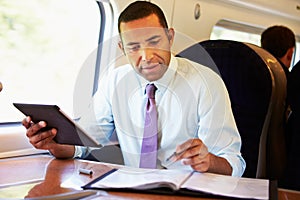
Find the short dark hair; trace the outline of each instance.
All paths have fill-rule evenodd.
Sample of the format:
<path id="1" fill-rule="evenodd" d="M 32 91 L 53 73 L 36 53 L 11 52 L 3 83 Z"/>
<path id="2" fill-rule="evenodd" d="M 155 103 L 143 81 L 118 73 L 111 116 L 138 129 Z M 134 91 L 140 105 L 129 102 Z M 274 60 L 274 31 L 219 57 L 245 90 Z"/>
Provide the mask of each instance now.
<path id="1" fill-rule="evenodd" d="M 132 3 L 122 11 L 118 19 L 118 30 L 121 34 L 120 25 L 123 22 L 128 22 L 146 17 L 147 17 L 152 14 L 154 14 L 157 16 L 162 27 L 168 29 L 168 27 L 166 19 L 164 14 L 161 8 L 154 4 L 146 1 L 136 1 Z"/>
<path id="2" fill-rule="evenodd" d="M 268 28 L 262 33 L 261 38 L 261 47 L 268 51 L 269 52 L 274 56 L 278 58 L 279 58 L 283 57 L 290 48 L 295 47 L 296 42 L 295 41 L 295 35 L 292 30 L 284 26 L 280 25 L 276 25 Z"/>

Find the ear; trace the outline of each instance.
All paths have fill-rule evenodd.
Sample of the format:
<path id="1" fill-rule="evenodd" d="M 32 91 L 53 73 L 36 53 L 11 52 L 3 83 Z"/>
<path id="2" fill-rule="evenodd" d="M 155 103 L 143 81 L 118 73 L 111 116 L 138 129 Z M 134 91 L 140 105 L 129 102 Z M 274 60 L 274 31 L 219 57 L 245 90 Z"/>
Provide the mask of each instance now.
<path id="1" fill-rule="evenodd" d="M 289 48 L 283 57 L 282 57 L 279 59 L 283 62 L 282 63 L 286 64 L 284 65 L 289 68 L 290 67 L 293 56 L 294 51 L 294 47 L 290 48 Z"/>
<path id="2" fill-rule="evenodd" d="M 168 31 L 167 35 L 170 43 L 170 45 L 172 45 L 174 40 L 175 32 L 173 28 L 169 28 Z"/>
<path id="3" fill-rule="evenodd" d="M 126 55 L 124 49 L 124 47 L 122 41 L 119 41 L 118 44 L 118 46 L 123 53 L 125 55 Z"/>
<path id="4" fill-rule="evenodd" d="M 294 51 L 294 47 L 290 48 L 289 48 L 286 54 L 287 55 L 287 59 L 290 60 L 292 60 Z"/>

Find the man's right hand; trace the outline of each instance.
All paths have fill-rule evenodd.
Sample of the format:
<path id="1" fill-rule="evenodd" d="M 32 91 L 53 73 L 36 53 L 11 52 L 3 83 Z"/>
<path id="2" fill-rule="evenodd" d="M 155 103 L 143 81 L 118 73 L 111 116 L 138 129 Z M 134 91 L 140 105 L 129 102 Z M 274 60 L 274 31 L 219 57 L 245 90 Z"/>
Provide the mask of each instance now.
<path id="1" fill-rule="evenodd" d="M 35 123 L 32 122 L 30 117 L 28 116 L 22 120 L 22 124 L 27 130 L 25 135 L 29 138 L 29 142 L 37 149 L 41 149 L 48 150 L 57 158 L 72 158 L 74 154 L 75 150 L 75 147 L 71 145 L 65 145 L 59 144 L 57 143 L 53 140 L 57 133 L 57 130 L 54 128 L 48 130 L 46 129 L 45 131 L 41 130 L 47 126 L 46 122 L 42 121 Z"/>

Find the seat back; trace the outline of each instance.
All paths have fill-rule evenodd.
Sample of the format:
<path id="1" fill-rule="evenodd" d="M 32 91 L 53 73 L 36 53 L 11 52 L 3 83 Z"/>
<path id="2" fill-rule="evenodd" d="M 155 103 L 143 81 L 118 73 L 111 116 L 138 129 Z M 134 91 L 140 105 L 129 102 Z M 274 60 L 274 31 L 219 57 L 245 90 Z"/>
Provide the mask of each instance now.
<path id="1" fill-rule="evenodd" d="M 225 40 L 207 40 L 191 46 L 178 54 L 177 56 L 184 57 L 209 67 L 211 68 L 221 76 L 227 88 L 231 101 L 232 108 L 238 129 L 242 139 L 242 144 L 241 151 L 246 163 L 246 169 L 243 177 L 272 178 L 277 179 L 277 176 L 281 174 L 281 165 L 278 161 L 280 169 L 272 173 L 274 150 L 274 135 L 283 135 L 283 129 L 274 129 L 278 124 L 282 125 L 284 106 L 280 104 L 285 100 L 284 80 L 280 76 L 284 77 L 284 72 L 278 71 L 278 66 L 273 63 L 269 63 L 268 59 L 273 59 L 271 55 L 259 47 L 253 45 L 240 42 Z M 282 92 L 277 92 L 278 88 L 281 88 Z M 208 53 L 211 58 L 206 58 Z M 280 162 L 283 159 L 279 156 Z M 280 110 L 275 111 L 275 108 Z"/>

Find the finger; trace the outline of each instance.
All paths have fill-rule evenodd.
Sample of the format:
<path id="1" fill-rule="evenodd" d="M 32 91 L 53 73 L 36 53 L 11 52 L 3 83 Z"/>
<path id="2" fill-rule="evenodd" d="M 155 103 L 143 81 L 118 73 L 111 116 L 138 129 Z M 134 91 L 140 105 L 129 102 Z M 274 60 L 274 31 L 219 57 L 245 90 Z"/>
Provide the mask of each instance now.
<path id="1" fill-rule="evenodd" d="M 31 120 L 30 116 L 28 116 L 22 120 L 22 124 L 27 130 L 29 128 L 31 124 Z"/>
<path id="2" fill-rule="evenodd" d="M 209 168 L 209 163 L 205 161 L 201 161 L 203 162 L 193 165 L 190 166 L 196 171 L 201 172 L 207 172 Z"/>
<path id="3" fill-rule="evenodd" d="M 183 159 L 183 164 L 190 165 L 194 165 L 199 164 L 204 160 L 206 160 L 209 153 L 207 148 L 205 144 L 201 142 L 198 145 L 191 148 L 190 148 L 183 153 L 179 156 L 178 155 L 178 159 Z"/>
<path id="4" fill-rule="evenodd" d="M 46 123 L 43 121 L 39 121 L 41 122 L 34 124 L 33 122 L 27 130 L 26 135 L 26 136 L 30 138 L 31 137 L 38 133 L 42 128 L 46 127 Z"/>
<path id="5" fill-rule="evenodd" d="M 189 165 L 193 167 L 193 166 L 195 167 L 196 165 L 200 165 L 205 162 L 205 159 L 201 158 L 197 156 L 196 156 L 189 158 L 185 158 L 181 159 L 181 163 L 185 165 Z"/>
<path id="6" fill-rule="evenodd" d="M 192 165 L 190 166 L 195 165 L 202 164 L 204 162 L 208 162 L 209 160 L 208 161 L 209 157 L 209 154 L 204 155 L 206 156 L 200 156 L 202 155 L 198 154 L 196 155 L 195 155 L 191 157 L 184 158 L 182 159 L 182 163 L 186 165 Z"/>
<path id="7" fill-rule="evenodd" d="M 191 139 L 189 140 L 181 145 L 180 144 L 177 148 L 177 151 L 180 151 L 180 153 L 176 154 L 176 160 L 182 159 L 185 158 L 190 158 L 199 154 L 201 149 L 201 147 L 203 144 L 201 140 L 199 139 Z"/>
<path id="8" fill-rule="evenodd" d="M 39 141 L 39 142 L 35 144 L 35 147 L 38 149 L 43 149 L 47 150 L 51 148 L 51 144 L 52 145 L 56 143 L 53 139 L 55 137 L 46 137 L 48 138 L 44 138 L 44 139 Z"/>
<path id="9" fill-rule="evenodd" d="M 191 158 L 185 158 L 181 160 L 182 164 L 185 165 L 189 165 L 196 171 L 203 172 L 207 172 L 209 170 L 210 162 L 209 154 L 206 155 L 208 156 L 202 157 L 201 157 L 198 155 Z"/>
<path id="10" fill-rule="evenodd" d="M 53 129 L 36 134 L 34 136 L 30 137 L 30 143 L 35 147 L 39 149 L 46 149 L 48 148 L 48 144 L 53 143 L 53 138 L 56 136 L 57 130 L 53 128 Z"/>
<path id="11" fill-rule="evenodd" d="M 192 138 L 194 139 L 190 139 L 180 145 L 177 146 L 176 151 L 179 155 L 181 153 L 179 152 L 184 152 L 198 145 L 202 144 L 202 141 L 199 139 L 198 139 Z"/>
<path id="12" fill-rule="evenodd" d="M 200 148 L 200 150 L 198 154 L 199 157 L 202 158 L 206 157 L 208 154 L 209 153 L 208 150 L 207 146 L 203 143 L 202 144 Z"/>
<path id="13" fill-rule="evenodd" d="M 180 155 L 179 154 L 178 159 L 191 158 L 195 156 L 199 155 L 200 146 L 196 146 L 192 147 L 186 150 Z"/>

